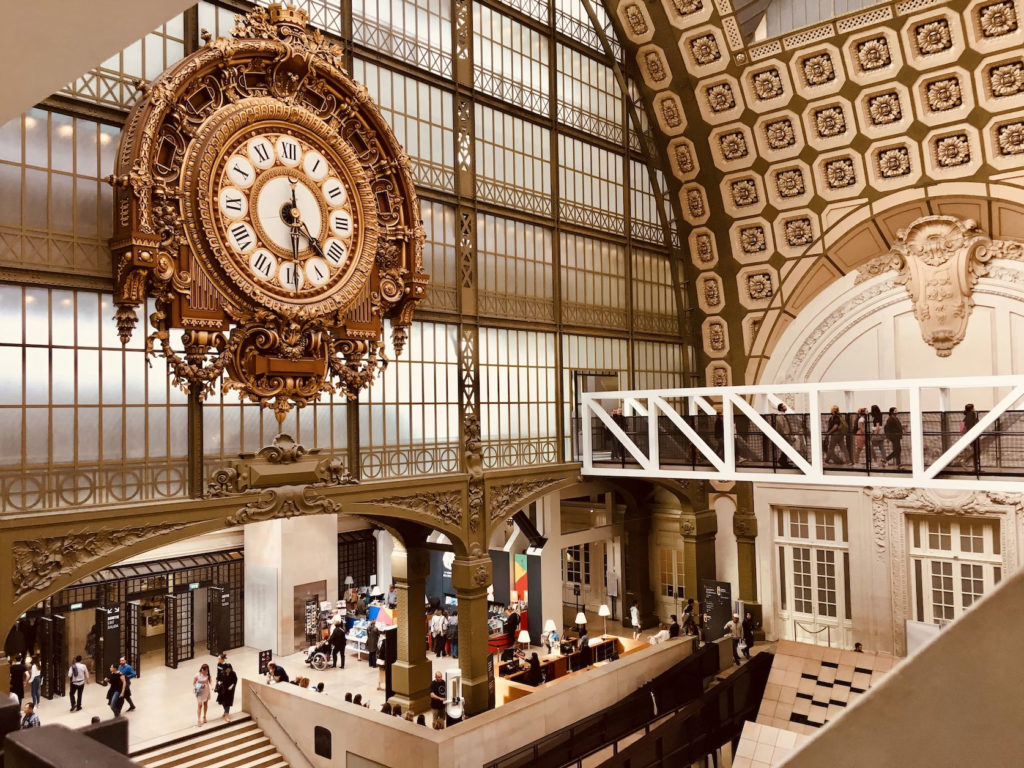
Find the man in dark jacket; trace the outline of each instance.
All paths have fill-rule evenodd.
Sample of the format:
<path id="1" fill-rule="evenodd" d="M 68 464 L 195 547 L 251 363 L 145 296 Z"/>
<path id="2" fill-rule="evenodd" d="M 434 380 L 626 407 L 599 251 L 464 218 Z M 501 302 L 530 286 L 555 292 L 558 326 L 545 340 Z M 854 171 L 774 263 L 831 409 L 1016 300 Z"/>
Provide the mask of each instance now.
<path id="1" fill-rule="evenodd" d="M 332 667 L 338 666 L 338 660 L 339 654 L 341 661 L 340 667 L 344 670 L 345 664 L 345 649 L 347 640 L 343 622 L 340 621 L 335 624 L 330 637 L 330 642 L 332 650 Z"/>
<path id="2" fill-rule="evenodd" d="M 746 647 L 744 648 L 743 653 L 745 658 L 750 658 L 750 651 L 754 644 L 754 639 L 755 621 L 752 615 L 748 610 L 742 623 L 742 631 Z"/>

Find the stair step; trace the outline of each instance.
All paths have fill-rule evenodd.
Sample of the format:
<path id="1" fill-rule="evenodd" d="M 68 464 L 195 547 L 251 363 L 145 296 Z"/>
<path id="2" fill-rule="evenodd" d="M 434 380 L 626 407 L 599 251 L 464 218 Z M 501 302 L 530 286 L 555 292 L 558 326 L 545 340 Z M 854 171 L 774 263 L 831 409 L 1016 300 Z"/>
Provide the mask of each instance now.
<path id="1" fill-rule="evenodd" d="M 211 755 L 211 762 L 202 762 L 202 768 L 260 768 L 282 758 L 272 744 L 268 743 L 260 748 L 240 753 L 228 758 L 223 758 L 219 755 Z"/>
<path id="2" fill-rule="evenodd" d="M 220 740 L 204 740 L 203 742 L 190 745 L 188 749 L 162 757 L 158 760 L 142 762 L 148 768 L 200 768 L 205 765 L 212 755 L 227 757 L 237 753 L 270 744 L 269 740 L 259 729 L 254 727 L 251 731 L 235 734 L 228 741 Z"/>
<path id="3" fill-rule="evenodd" d="M 161 756 L 171 755 L 182 749 L 190 749 L 195 745 L 227 737 L 233 734 L 258 728 L 250 716 L 246 715 L 230 723 L 221 724 L 201 730 L 192 731 L 189 735 L 182 736 L 162 744 L 158 744 L 131 753 L 130 757 L 135 761 L 144 763 Z"/>
<path id="4" fill-rule="evenodd" d="M 244 720 L 222 725 L 188 736 L 183 736 L 163 745 L 155 745 L 130 756 L 144 768 L 289 768 L 288 764 L 256 722 L 246 715 Z"/>

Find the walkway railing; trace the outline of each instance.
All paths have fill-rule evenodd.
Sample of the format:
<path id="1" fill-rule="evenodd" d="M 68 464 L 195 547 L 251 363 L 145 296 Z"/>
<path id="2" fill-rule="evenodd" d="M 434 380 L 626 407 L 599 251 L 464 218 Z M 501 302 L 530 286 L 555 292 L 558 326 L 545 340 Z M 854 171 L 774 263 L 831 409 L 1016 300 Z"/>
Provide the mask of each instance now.
<path id="1" fill-rule="evenodd" d="M 827 485 L 981 489 L 999 492 L 1024 490 L 1024 408 L 1024 385 L 1024 375 L 936 380 L 902 380 L 584 393 L 579 417 L 575 422 L 577 454 L 586 475 L 627 476 L 802 483 Z M 995 403 L 990 409 L 965 411 L 965 405 L 975 400 Z M 857 412 L 878 403 L 880 414 Z M 895 402 L 903 406 L 890 415 L 888 406 Z"/>

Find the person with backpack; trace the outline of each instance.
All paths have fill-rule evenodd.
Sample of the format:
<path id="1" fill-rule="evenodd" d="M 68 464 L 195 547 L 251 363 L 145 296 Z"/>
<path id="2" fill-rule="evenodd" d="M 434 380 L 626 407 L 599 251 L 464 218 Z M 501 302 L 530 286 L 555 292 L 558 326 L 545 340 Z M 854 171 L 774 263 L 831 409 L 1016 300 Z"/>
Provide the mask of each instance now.
<path id="1" fill-rule="evenodd" d="M 332 650 L 332 667 L 338 666 L 338 659 L 340 655 L 340 665 L 341 669 L 345 669 L 345 651 L 347 639 L 343 620 L 336 620 L 332 631 L 329 640 Z"/>

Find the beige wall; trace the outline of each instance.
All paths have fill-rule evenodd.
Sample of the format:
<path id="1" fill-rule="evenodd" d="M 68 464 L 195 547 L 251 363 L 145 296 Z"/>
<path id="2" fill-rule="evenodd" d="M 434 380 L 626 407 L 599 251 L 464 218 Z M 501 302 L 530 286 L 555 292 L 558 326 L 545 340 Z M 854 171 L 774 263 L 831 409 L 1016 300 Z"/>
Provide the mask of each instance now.
<path id="1" fill-rule="evenodd" d="M 1024 632 L 1024 572 L 1019 572 L 978 603 L 963 617 L 950 625 L 918 653 L 894 669 L 880 684 L 784 763 L 787 768 L 861 768 L 865 766 L 1020 766 L 1024 759 L 1024 697 L 1021 686 L 1024 665 L 1014 643 Z"/>
<path id="2" fill-rule="evenodd" d="M 272 686 L 247 680 L 243 681 L 242 708 L 251 713 L 290 764 L 298 768 L 322 768 L 346 764 L 342 758 L 348 752 L 392 768 L 405 768 L 410 765 L 409 755 L 416 755 L 416 768 L 475 768 L 617 702 L 692 653 L 691 640 L 679 640 L 637 651 L 618 661 L 569 678 L 548 689 L 541 690 L 443 731 L 437 731 L 344 703 L 340 698 L 316 693 L 290 685 Z M 313 725 L 328 727 L 332 734 L 334 762 L 313 755 Z"/>

